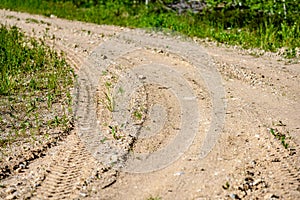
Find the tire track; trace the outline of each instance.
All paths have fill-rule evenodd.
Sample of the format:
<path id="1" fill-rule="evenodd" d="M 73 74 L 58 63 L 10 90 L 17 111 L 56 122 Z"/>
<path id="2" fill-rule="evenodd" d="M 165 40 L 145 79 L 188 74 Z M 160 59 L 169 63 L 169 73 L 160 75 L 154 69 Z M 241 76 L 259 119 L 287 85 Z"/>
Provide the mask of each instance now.
<path id="1" fill-rule="evenodd" d="M 235 175 L 233 175 L 235 180 L 241 179 L 237 185 L 230 186 L 235 189 L 235 191 L 239 198 L 250 198 L 261 197 L 270 198 L 273 194 L 276 198 L 289 199 L 298 199 L 300 196 L 300 178 L 299 145 L 289 138 L 289 135 L 286 135 L 286 141 L 289 145 L 288 149 L 283 146 L 281 141 L 276 138 L 271 134 L 264 118 L 263 119 L 261 113 L 265 108 L 260 107 L 258 111 L 256 107 L 254 107 L 246 103 L 252 100 L 251 98 L 243 95 L 243 90 L 239 91 L 243 86 L 236 88 L 231 88 L 231 95 L 242 97 L 240 100 L 240 105 L 236 105 L 247 117 L 252 127 L 249 127 L 250 136 L 253 128 L 253 124 L 258 124 L 259 129 L 257 130 L 256 135 L 247 138 L 247 143 L 256 144 L 252 146 L 253 150 L 249 150 L 249 154 L 246 153 L 245 156 L 251 157 L 250 151 L 252 152 L 259 152 L 260 157 L 255 156 L 251 162 L 241 166 L 239 170 L 244 172 L 242 178 Z M 283 126 L 276 126 L 279 132 L 284 134 L 290 132 L 287 127 Z M 252 84 L 247 81 L 240 81 L 241 85 L 248 84 Z"/>
<path id="2" fill-rule="evenodd" d="M 97 147 L 97 143 L 92 146 L 85 142 L 95 139 L 91 135 L 95 134 L 98 131 L 95 112 L 96 108 L 95 97 L 96 88 L 98 84 L 98 78 L 101 74 L 95 68 L 93 63 L 83 57 L 87 54 L 85 52 L 81 53 L 75 52 L 73 48 L 67 47 L 71 45 L 62 40 L 57 40 L 53 42 L 48 43 L 66 55 L 67 62 L 74 68 L 77 75 L 75 84 L 72 92 L 73 96 L 73 111 L 77 133 L 78 137 L 74 135 L 66 139 L 66 147 L 63 147 L 57 155 L 55 155 L 51 166 L 47 171 L 46 178 L 35 193 L 33 199 L 72 199 L 86 196 L 87 191 L 80 193 L 82 187 L 92 181 L 96 178 L 101 176 L 101 187 L 103 188 L 107 187 L 115 182 L 117 176 L 117 172 L 108 167 L 96 162 L 90 153 Z M 88 133 L 85 136 L 86 140 L 82 140 L 82 132 Z M 81 135 L 81 139 L 77 138 Z"/>
<path id="3" fill-rule="evenodd" d="M 95 96 L 95 88 L 98 86 L 101 73 L 111 66 L 117 59 L 126 54 L 141 49 L 158 49 L 178 55 L 183 59 L 188 61 L 198 69 L 196 73 L 200 73 L 212 97 L 213 110 L 212 113 L 212 123 L 201 150 L 201 158 L 205 157 L 212 149 L 222 128 L 225 112 L 224 92 L 221 81 L 216 70 L 212 65 L 211 61 L 202 49 L 190 41 L 175 42 L 174 38 L 169 38 L 162 35 L 155 37 L 140 30 L 133 31 L 129 30 L 122 33 L 99 46 L 90 56 L 87 63 L 82 65 L 88 67 L 79 72 L 79 94 L 85 92 L 83 86 L 89 80 L 89 86 L 88 90 L 91 95 Z M 123 167 L 127 159 L 128 149 L 130 149 L 131 143 L 128 143 L 128 148 L 121 150 L 115 148 L 106 143 L 102 144 L 100 141 L 104 137 L 103 133 L 99 132 L 99 126 L 97 125 L 95 108 L 93 100 L 89 96 L 83 95 L 85 99 L 79 101 L 78 110 L 79 116 L 84 116 L 78 120 L 79 128 L 79 135 L 95 158 L 109 166 L 113 165 L 116 167 Z M 180 83 L 176 83 L 173 89 L 177 92 L 181 100 L 182 105 L 190 109 L 191 105 L 186 102 L 189 100 L 194 100 L 193 94 L 187 94 L 192 90 L 183 89 Z M 134 132 L 139 128 L 133 126 L 130 122 L 124 121 L 124 118 L 117 117 L 118 113 L 113 117 L 122 121 L 117 123 L 129 124 L 126 128 L 133 135 L 138 135 Z M 181 134 L 181 137 L 184 137 L 188 144 L 179 144 L 184 152 L 195 137 Z M 189 129 L 193 135 L 198 131 L 191 131 L 196 125 L 189 125 L 191 120 L 187 120 L 187 118 L 183 118 L 184 129 Z M 188 113 L 187 109 L 183 109 L 182 113 L 186 113 L 186 117 L 190 116 L 194 120 L 196 119 L 197 111 L 192 109 L 189 111 L 193 111 L 193 117 Z M 134 73 L 141 73 L 133 71 L 132 77 L 128 71 L 129 80 L 133 80 L 132 84 L 140 85 L 135 78 Z M 158 75 L 164 77 L 165 74 L 169 74 L 166 67 L 164 71 L 159 72 Z M 186 51 L 182 52 L 182 47 L 186 48 Z M 179 75 L 174 71 L 174 76 Z M 155 71 L 145 72 L 149 74 Z M 147 167 L 147 170 L 151 170 L 151 167 Z M 171 74 L 170 77 L 168 80 L 172 80 Z M 165 84 L 162 80 L 161 85 Z M 183 139 L 177 139 L 178 142 Z M 150 70 L 153 66 L 149 66 Z M 88 72 L 84 70 L 88 68 Z M 170 149 L 166 151 L 170 152 Z"/>
<path id="4" fill-rule="evenodd" d="M 67 141 L 57 153 L 53 158 L 52 162 L 47 170 L 46 178 L 37 189 L 32 199 L 74 199 L 80 195 L 80 191 L 85 182 L 89 177 L 92 173 L 93 169 L 95 166 L 95 161 L 89 153 L 76 135 L 70 135 L 67 139 Z"/>
<path id="5" fill-rule="evenodd" d="M 66 26 L 73 26 L 73 23 L 67 23 L 62 25 L 56 22 L 61 19 L 43 19 L 43 24 L 35 23 L 27 23 L 27 19 L 33 17 L 26 14 L 22 14 L 18 22 L 18 26 L 27 31 L 27 34 L 36 37 L 45 37 L 47 45 L 48 45 L 59 51 L 64 52 L 67 61 L 74 69 L 76 74 L 80 74 L 79 78 L 72 91 L 73 95 L 74 113 L 74 117 L 84 119 L 79 126 L 76 124 L 77 128 L 84 126 L 84 124 L 92 121 L 96 122 L 96 117 L 90 115 L 91 111 L 95 108 L 94 98 L 91 93 L 95 90 L 94 86 L 98 81 L 91 76 L 95 71 L 88 71 L 93 68 L 87 61 L 83 66 L 85 56 L 88 55 L 87 51 L 95 46 L 100 40 L 102 43 L 104 35 L 111 35 L 114 29 L 109 28 L 97 29 L 93 25 L 72 29 L 67 31 L 68 35 L 64 33 Z M 29 189 L 34 191 L 32 199 L 71 199 L 79 197 L 82 186 L 93 180 L 99 171 L 104 171 L 101 175 L 103 188 L 111 184 L 116 180 L 116 174 L 114 170 L 109 170 L 104 166 L 96 162 L 87 149 L 85 144 L 75 135 L 71 135 L 65 138 L 65 143 L 59 147 L 59 152 L 52 156 L 46 156 L 46 159 L 51 159 L 50 165 L 45 174 L 41 174 L 37 184 L 36 192 L 34 184 L 26 181 Z M 88 30 L 93 28 L 92 34 L 84 34 L 85 27 Z M 10 17 L 6 19 L 9 23 L 15 18 Z M 51 21 L 48 25 L 44 25 L 44 21 Z M 21 190 L 18 195 L 25 195 Z M 78 108 L 79 101 L 82 107 Z M 41 18 L 39 15 L 33 18 Z M 46 28 L 47 32 L 43 32 Z M 53 37 L 49 36 L 53 33 Z M 90 83 L 94 80 L 94 84 Z M 12 16 L 16 15 L 13 12 Z M 74 40 L 79 38 L 79 41 Z M 96 40 L 95 44 L 92 43 Z"/>
<path id="6" fill-rule="evenodd" d="M 86 196 L 85 192 L 81 193 L 80 191 L 82 187 L 92 181 L 98 176 L 101 177 L 101 187 L 105 188 L 114 183 L 117 176 L 117 172 L 108 167 L 96 162 L 94 158 L 90 153 L 94 149 L 88 149 L 85 147 L 97 148 L 97 146 L 92 147 L 77 137 L 83 131 L 91 131 L 89 127 L 91 122 L 95 127 L 94 131 L 97 131 L 96 117 L 94 114 L 96 105 L 94 95 L 96 90 L 94 86 L 99 83 L 90 75 L 94 73 L 93 67 L 90 62 L 84 61 L 84 59 L 73 51 L 61 45 L 56 45 L 56 47 L 66 53 L 68 62 L 70 62 L 78 71 L 78 76 L 73 93 L 74 98 L 73 107 L 73 111 L 76 123 L 77 135 L 73 135 L 66 139 L 66 146 L 54 157 L 55 159 L 48 170 L 45 180 L 37 190 L 34 199 L 72 199 Z M 85 138 L 89 138 L 89 134 L 87 134 Z M 82 67 L 78 67 L 81 63 Z"/>
<path id="7" fill-rule="evenodd" d="M 287 199 L 294 199 L 300 197 L 300 166 L 298 153 L 299 145 L 289 140 L 289 145 L 293 147 L 285 149 L 280 141 L 270 135 L 270 140 L 273 147 L 273 153 L 271 153 L 270 159 L 271 165 L 279 165 L 279 175 L 274 177 L 274 181 L 272 184 L 279 186 L 280 184 L 280 190 L 284 191 L 283 197 Z M 265 149 L 266 152 L 270 151 L 269 149 Z"/>
<path id="8" fill-rule="evenodd" d="M 256 160 L 256 164 L 251 166 L 246 166 L 246 169 L 249 169 L 250 172 L 254 172 L 258 176 L 263 177 L 261 180 L 266 184 L 265 188 L 269 188 L 270 191 L 277 196 L 284 199 L 298 199 L 300 196 L 300 172 L 299 163 L 297 164 L 297 154 L 291 155 L 289 149 L 284 149 L 280 141 L 277 141 L 277 139 L 270 137 L 269 140 L 270 146 L 266 145 L 261 145 L 262 151 L 266 152 L 268 156 Z M 249 189 L 245 189 L 244 186 L 240 186 L 240 190 L 248 192 L 247 196 L 251 197 L 251 191 L 246 191 Z M 261 190 L 259 195 L 263 196 L 263 190 Z M 254 196 L 258 196 L 257 194 Z"/>

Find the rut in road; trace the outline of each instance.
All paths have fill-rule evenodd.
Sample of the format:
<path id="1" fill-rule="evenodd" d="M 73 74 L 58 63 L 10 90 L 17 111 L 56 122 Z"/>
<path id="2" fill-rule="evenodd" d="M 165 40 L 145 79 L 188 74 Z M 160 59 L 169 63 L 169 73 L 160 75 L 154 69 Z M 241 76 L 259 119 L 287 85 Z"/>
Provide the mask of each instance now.
<path id="1" fill-rule="evenodd" d="M 86 179 L 88 179 L 89 175 L 92 174 L 93 166 L 95 166 L 95 161 L 87 151 L 80 141 L 76 135 L 71 135 L 68 137 L 68 141 L 64 148 L 60 149 L 60 151 L 54 157 L 49 169 L 46 170 L 48 174 L 47 173 L 45 179 L 35 193 L 32 199 L 70 199 L 79 196 L 80 190 Z"/>

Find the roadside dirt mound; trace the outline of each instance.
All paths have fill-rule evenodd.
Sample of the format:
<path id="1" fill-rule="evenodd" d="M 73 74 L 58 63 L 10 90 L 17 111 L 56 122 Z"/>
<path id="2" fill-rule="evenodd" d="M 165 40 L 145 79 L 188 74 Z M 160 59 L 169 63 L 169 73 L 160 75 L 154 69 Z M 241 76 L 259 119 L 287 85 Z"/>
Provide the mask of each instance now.
<path id="1" fill-rule="evenodd" d="M 0 197 L 4 199 L 125 199 L 147 199 L 159 197 L 166 199 L 300 199 L 300 159 L 299 155 L 300 133 L 300 92 L 299 84 L 300 63 L 287 64 L 278 56 L 271 54 L 256 57 L 245 51 L 234 48 L 218 47 L 212 43 L 188 39 L 181 36 L 107 26 L 103 26 L 59 19 L 0 10 L 1 22 L 11 25 L 16 25 L 31 36 L 46 39 L 47 43 L 58 51 L 64 51 L 69 62 L 75 68 L 78 81 L 73 90 L 74 98 L 74 115 L 76 119 L 76 130 L 55 146 L 44 151 L 43 155 L 32 160 L 21 170 L 14 171 L 6 178 L 1 180 Z"/>

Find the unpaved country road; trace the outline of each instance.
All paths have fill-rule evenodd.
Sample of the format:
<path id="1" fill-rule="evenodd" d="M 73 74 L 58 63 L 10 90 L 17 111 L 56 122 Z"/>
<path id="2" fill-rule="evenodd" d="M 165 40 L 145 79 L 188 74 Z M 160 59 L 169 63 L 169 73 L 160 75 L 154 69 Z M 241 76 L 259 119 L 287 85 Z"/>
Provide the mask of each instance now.
<path id="1" fill-rule="evenodd" d="M 25 169 L 16 171 L 1 181 L 0 197 L 4 199 L 147 199 L 154 196 L 163 199 L 300 199 L 300 159 L 299 155 L 300 133 L 300 63 L 286 65 L 284 61 L 279 61 L 280 57 L 272 54 L 256 57 L 244 50 L 221 47 L 205 42 L 199 42 L 173 35 L 109 26 L 102 26 L 1 10 L 0 15 L 1 23 L 18 26 L 31 36 L 40 38 L 44 37 L 49 45 L 65 53 L 70 64 L 75 68 L 78 82 L 74 89 L 74 112 L 76 119 L 76 129 L 56 146 L 49 149 L 44 156 L 31 161 Z M 270 128 L 274 129 L 276 134 L 286 134 L 289 138 L 285 141 L 290 145 L 287 150 L 270 132 Z"/>

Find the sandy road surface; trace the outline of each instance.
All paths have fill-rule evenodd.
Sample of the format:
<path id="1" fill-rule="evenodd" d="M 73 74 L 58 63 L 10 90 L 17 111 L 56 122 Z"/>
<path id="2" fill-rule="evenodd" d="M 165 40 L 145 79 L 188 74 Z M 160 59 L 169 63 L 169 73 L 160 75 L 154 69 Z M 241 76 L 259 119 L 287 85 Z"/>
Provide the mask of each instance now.
<path id="1" fill-rule="evenodd" d="M 20 27 L 30 36 L 46 38 L 48 45 L 65 52 L 69 62 L 76 70 L 78 77 L 78 83 L 74 89 L 74 112 L 76 119 L 76 129 L 60 143 L 46 151 L 45 155 L 30 162 L 25 169 L 14 172 L 5 179 L 1 180 L 1 199 L 20 199 L 146 199 L 152 196 L 167 199 L 300 199 L 299 147 L 300 141 L 300 63 L 286 65 L 278 56 L 270 55 L 255 57 L 245 51 L 232 48 L 217 47 L 213 44 L 194 41 L 181 37 L 145 31 L 75 22 L 1 10 L 0 17 L 2 23 Z M 292 138 L 285 140 L 291 147 L 287 149 L 269 132 L 270 127 Z M 109 99 L 114 101 L 110 104 Z"/>

